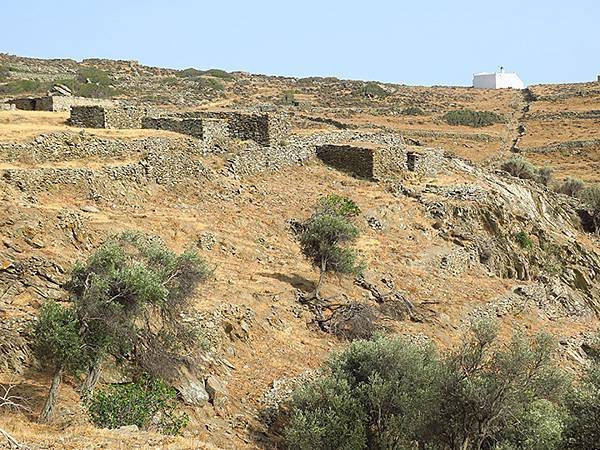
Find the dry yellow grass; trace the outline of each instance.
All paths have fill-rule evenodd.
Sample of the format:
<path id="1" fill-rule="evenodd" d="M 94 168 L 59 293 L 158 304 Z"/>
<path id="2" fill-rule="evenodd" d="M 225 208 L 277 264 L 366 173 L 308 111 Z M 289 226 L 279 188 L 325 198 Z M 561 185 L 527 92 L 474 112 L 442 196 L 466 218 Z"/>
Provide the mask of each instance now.
<path id="1" fill-rule="evenodd" d="M 108 138 L 129 139 L 156 136 L 161 136 L 180 137 L 180 134 L 159 130 L 135 129 L 119 130 L 121 129 L 97 129 L 73 127 L 69 126 L 66 122 L 70 113 L 62 112 L 30 111 L 18 111 L 0 111 L 0 142 L 22 142 L 30 140 L 41 134 L 55 132 L 68 131 L 77 133 L 81 132 L 100 137 Z"/>

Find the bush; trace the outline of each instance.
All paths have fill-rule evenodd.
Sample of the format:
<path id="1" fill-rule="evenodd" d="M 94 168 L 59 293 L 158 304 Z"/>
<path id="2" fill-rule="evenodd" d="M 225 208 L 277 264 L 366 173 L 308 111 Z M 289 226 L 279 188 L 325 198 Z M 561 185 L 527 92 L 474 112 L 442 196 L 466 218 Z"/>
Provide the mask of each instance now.
<path id="1" fill-rule="evenodd" d="M 177 73 L 177 76 L 185 78 L 189 78 L 196 79 L 202 76 L 206 76 L 218 78 L 225 80 L 233 80 L 235 76 L 221 69 L 209 69 L 204 71 L 193 68 L 188 68 L 182 70 Z"/>
<path id="2" fill-rule="evenodd" d="M 363 269 L 362 265 L 357 263 L 357 256 L 354 250 L 346 246 L 359 236 L 359 229 L 351 222 L 352 218 L 360 213 L 360 209 L 353 201 L 340 196 L 332 195 L 320 199 L 311 217 L 304 223 L 300 225 L 297 237 L 303 254 L 320 272 L 320 276 L 314 294 L 317 298 L 325 273 L 330 272 L 341 274 L 360 274 Z"/>
<path id="3" fill-rule="evenodd" d="M 568 386 L 566 378 L 553 362 L 554 342 L 545 334 L 532 339 L 527 339 L 517 333 L 507 345 L 497 344 L 497 327 L 487 321 L 473 325 L 471 333 L 458 349 L 443 356 L 439 356 L 432 345 L 418 345 L 402 338 L 379 336 L 369 341 L 356 341 L 344 350 L 330 357 L 321 376 L 299 389 L 293 397 L 291 415 L 285 434 L 289 446 L 294 449 L 369 448 L 411 449 L 418 448 L 441 449 L 497 449 L 501 448 L 550 449 L 558 447 L 565 424 L 562 405 Z"/>
<path id="4" fill-rule="evenodd" d="M 533 243 L 526 232 L 522 231 L 515 233 L 514 238 L 520 247 L 524 249 L 528 249 L 532 247 Z"/>
<path id="5" fill-rule="evenodd" d="M 585 186 L 584 182 L 578 179 L 569 177 L 564 180 L 562 184 L 557 187 L 557 192 L 570 196 L 574 197 L 578 197 L 583 190 Z"/>
<path id="6" fill-rule="evenodd" d="M 404 115 L 414 116 L 425 115 L 425 111 L 420 108 L 421 107 L 412 106 L 406 108 L 402 110 L 401 114 Z"/>
<path id="7" fill-rule="evenodd" d="M 208 78 L 200 77 L 194 81 L 196 81 L 196 86 L 201 90 L 205 90 L 209 91 L 218 92 L 225 90 L 225 86 L 222 82 L 218 80 L 213 78 Z"/>
<path id="8" fill-rule="evenodd" d="M 92 98 L 111 98 L 117 95 L 118 91 L 110 86 L 95 84 L 88 83 L 86 84 L 76 84 L 74 90 L 72 91 L 74 95 L 83 97 Z"/>
<path id="9" fill-rule="evenodd" d="M 171 361 L 186 345 L 193 344 L 193 333 L 180 318 L 190 307 L 191 295 L 197 284 L 208 276 L 209 271 L 205 263 L 196 252 L 190 249 L 178 255 L 166 247 L 160 238 L 136 232 L 125 232 L 107 239 L 86 261 L 76 263 L 66 287 L 74 302 L 79 320 L 84 325 L 81 334 L 86 342 L 91 359 L 82 392 L 84 397 L 91 393 L 99 378 L 103 361 L 110 354 L 119 360 L 126 357 L 141 371 L 157 376 L 166 376 L 163 372 L 172 366 Z"/>
<path id="10" fill-rule="evenodd" d="M 408 448 L 410 443 L 424 432 L 428 415 L 427 405 L 432 402 L 434 379 L 439 367 L 439 362 L 432 347 L 418 347 L 401 338 L 387 338 L 380 336 L 371 341 L 354 341 L 347 349 L 329 358 L 323 376 L 301 388 L 293 397 L 291 419 L 285 433 L 289 447 L 293 449 L 324 449 L 343 448 L 350 449 L 373 448 Z"/>
<path id="11" fill-rule="evenodd" d="M 87 362 L 87 358 L 84 341 L 80 334 L 80 325 L 74 310 L 68 307 L 64 307 L 53 301 L 47 301 L 42 307 L 32 327 L 31 338 L 33 352 L 41 366 L 53 373 L 53 378 L 40 420 L 47 423 L 52 418 L 60 385 L 62 381 L 62 377 L 65 372 L 76 373 L 84 368 Z"/>
<path id="12" fill-rule="evenodd" d="M 219 78 L 225 80 L 233 80 L 234 76 L 228 72 L 224 70 L 220 69 L 207 69 L 209 70 L 201 71 L 200 75 L 205 76 L 207 76 Z"/>
<path id="13" fill-rule="evenodd" d="M 108 86 L 112 84 L 113 80 L 109 73 L 103 70 L 93 67 L 83 67 L 78 70 L 77 75 L 77 82 L 84 84 L 95 84 L 103 86 Z"/>
<path id="14" fill-rule="evenodd" d="M 70 89 L 73 95 L 82 97 L 93 98 L 112 98 L 120 92 L 112 86 L 110 80 L 104 79 L 102 76 L 98 75 L 93 79 L 102 81 L 101 83 L 95 82 L 86 82 L 87 78 L 78 75 L 78 78 L 68 79 L 63 79 L 55 80 L 52 84 L 60 84 L 64 85 Z"/>
<path id="15" fill-rule="evenodd" d="M 12 95 L 16 94 L 33 93 L 37 93 L 47 91 L 52 85 L 49 83 L 36 80 L 14 80 L 16 81 L 11 81 L 3 85 L 0 85 L 0 94 L 8 94 Z"/>
<path id="16" fill-rule="evenodd" d="M 390 95 L 388 91 L 381 87 L 381 85 L 375 82 L 368 82 L 363 86 L 361 90 L 363 95 L 370 98 L 383 97 Z"/>
<path id="17" fill-rule="evenodd" d="M 333 194 L 320 198 L 317 204 L 317 214 L 328 214 L 341 216 L 349 219 L 358 216 L 361 212 L 361 211 L 357 204 L 353 200 Z"/>
<path id="18" fill-rule="evenodd" d="M 564 434 L 564 448 L 578 450 L 584 450 L 597 448 L 600 438 L 600 422 L 598 419 L 600 416 L 600 361 L 595 360 L 582 381 L 572 393 L 567 402 L 568 410 L 570 414 L 569 421 Z"/>
<path id="19" fill-rule="evenodd" d="M 181 71 L 177 72 L 177 76 L 185 78 L 189 78 L 201 76 L 203 72 L 197 69 L 193 68 L 186 68 L 188 69 L 179 70 Z"/>
<path id="20" fill-rule="evenodd" d="M 553 178 L 553 169 L 549 167 L 543 167 L 537 170 L 537 179 L 539 183 L 545 186 L 550 186 L 551 183 Z"/>
<path id="21" fill-rule="evenodd" d="M 537 173 L 537 169 L 532 164 L 520 157 L 512 157 L 506 161 L 501 165 L 501 169 L 518 178 L 536 180 L 538 177 Z"/>
<path id="22" fill-rule="evenodd" d="M 487 111 L 461 110 L 448 111 L 443 117 L 442 115 L 443 120 L 450 125 L 461 125 L 473 127 L 483 127 L 498 123 L 503 123 L 504 121 L 503 117 L 493 112 Z"/>
<path id="23" fill-rule="evenodd" d="M 185 413 L 177 414 L 177 394 L 175 390 L 167 385 L 161 380 L 144 377 L 136 382 L 111 386 L 105 390 L 100 390 L 92 396 L 87 406 L 92 422 L 98 427 L 114 429 L 122 426 L 135 425 L 142 429 L 147 429 L 151 426 L 155 426 L 162 434 L 178 435 L 187 425 L 190 419 Z"/>
<path id="24" fill-rule="evenodd" d="M 4 81 L 4 80 L 8 79 L 10 72 L 9 68 L 8 68 L 4 66 L 0 66 L 0 81 Z"/>
<path id="25" fill-rule="evenodd" d="M 295 94 L 293 90 L 287 90 L 283 92 L 281 102 L 285 105 L 297 105 L 298 103 L 295 98 Z"/>
<path id="26" fill-rule="evenodd" d="M 590 209 L 590 214 L 595 225 L 596 229 L 600 229 L 600 185 L 596 185 L 585 188 L 581 193 L 580 197 L 583 201 L 587 203 Z"/>

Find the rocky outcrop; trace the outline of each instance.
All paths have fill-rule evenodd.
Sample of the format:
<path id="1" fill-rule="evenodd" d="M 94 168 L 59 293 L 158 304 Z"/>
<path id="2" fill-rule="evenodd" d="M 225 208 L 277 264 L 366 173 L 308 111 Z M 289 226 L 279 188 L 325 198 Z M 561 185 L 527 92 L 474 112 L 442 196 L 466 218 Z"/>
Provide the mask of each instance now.
<path id="1" fill-rule="evenodd" d="M 442 185 L 429 185 L 413 194 L 422 204 L 434 221 L 434 226 L 441 237 L 461 249 L 464 258 L 450 259 L 451 267 L 462 264 L 470 264 L 474 261 L 496 276 L 524 281 L 534 281 L 540 285 L 533 298 L 552 317 L 559 315 L 587 315 L 600 314 L 600 255 L 593 245 L 583 244 L 588 239 L 594 239 L 583 231 L 578 211 L 581 207 L 577 200 L 557 194 L 536 183 L 511 177 L 503 173 L 495 173 L 477 168 L 457 158 L 450 158 L 448 166 L 455 174 L 473 179 L 472 184 Z M 509 294 L 510 303 L 520 305 L 533 295 L 518 293 Z"/>

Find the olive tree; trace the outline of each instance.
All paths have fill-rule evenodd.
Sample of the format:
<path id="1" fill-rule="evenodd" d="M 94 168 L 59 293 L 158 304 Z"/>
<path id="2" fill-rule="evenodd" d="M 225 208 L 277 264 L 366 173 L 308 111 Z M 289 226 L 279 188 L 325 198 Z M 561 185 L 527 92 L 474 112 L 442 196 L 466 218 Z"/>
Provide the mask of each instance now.
<path id="1" fill-rule="evenodd" d="M 331 195 L 321 199 L 317 204 L 313 213 L 309 219 L 301 225 L 297 237 L 303 254 L 320 273 L 313 295 L 318 298 L 324 277 L 326 273 L 351 274 L 359 274 L 363 268 L 361 264 L 357 263 L 356 251 L 348 246 L 359 236 L 359 230 L 351 220 L 361 212 L 358 206 L 351 200 L 335 195 Z"/>
<path id="2" fill-rule="evenodd" d="M 596 448 L 600 442 L 600 359 L 598 351 L 599 342 L 596 342 L 593 356 L 593 360 L 591 365 L 583 377 L 573 390 L 567 401 L 568 410 L 570 414 L 567 427 L 564 436 L 564 447 L 568 449 L 579 450 Z"/>
<path id="3" fill-rule="evenodd" d="M 482 321 L 475 324 L 462 345 L 444 358 L 443 367 L 439 381 L 439 398 L 430 428 L 431 434 L 427 439 L 443 448 L 458 449 L 476 449 L 489 448 L 500 443 L 509 448 L 537 448 L 530 438 L 537 434 L 547 440 L 547 445 L 540 448 L 554 448 L 559 442 L 564 425 L 560 406 L 568 389 L 568 379 L 554 362 L 555 342 L 549 334 L 538 334 L 533 339 L 516 332 L 507 344 L 498 343 L 498 325 L 489 321 Z M 544 416 L 555 421 L 549 424 L 533 418 L 540 415 L 540 411 L 544 411 Z"/>
<path id="4" fill-rule="evenodd" d="M 181 321 L 181 316 L 189 307 L 192 293 L 198 283 L 206 278 L 209 272 L 206 263 L 191 248 L 178 255 L 167 248 L 160 238 L 136 232 L 124 232 L 107 239 L 85 262 L 76 264 L 67 286 L 74 302 L 90 358 L 87 376 L 82 387 L 82 395 L 87 398 L 93 390 L 100 376 L 102 363 L 109 354 L 119 359 L 129 356 L 146 372 L 151 374 L 169 366 L 158 360 L 166 357 L 187 339 L 191 339 L 191 334 Z"/>
<path id="5" fill-rule="evenodd" d="M 598 232 L 600 229 L 600 185 L 595 185 L 586 188 L 581 191 L 580 197 L 589 205 L 590 213 L 594 226 Z"/>
<path id="6" fill-rule="evenodd" d="M 65 372 L 77 372 L 85 366 L 86 360 L 85 344 L 80 334 L 80 325 L 75 312 L 71 307 L 65 307 L 53 301 L 48 301 L 41 308 L 32 328 L 32 350 L 42 367 L 52 372 L 53 376 L 48 395 L 39 420 L 46 423 L 52 419 L 62 378 Z"/>
<path id="7" fill-rule="evenodd" d="M 439 356 L 432 344 L 419 344 L 400 337 L 377 337 L 372 340 L 355 341 L 343 351 L 330 357 L 322 374 L 296 392 L 291 405 L 291 414 L 285 433 L 289 447 L 295 449 L 320 449 L 341 448 L 466 450 L 511 449 L 547 450 L 560 448 L 567 417 L 563 405 L 569 381 L 553 362 L 553 342 L 547 335 L 539 335 L 530 339 L 517 333 L 507 344 L 498 343 L 496 326 L 487 322 L 476 323 L 464 343 L 455 350 Z M 595 413 L 592 401 L 587 401 L 586 412 Z M 595 422 L 586 418 L 586 427 Z M 589 434 L 589 443 L 598 435 Z"/>

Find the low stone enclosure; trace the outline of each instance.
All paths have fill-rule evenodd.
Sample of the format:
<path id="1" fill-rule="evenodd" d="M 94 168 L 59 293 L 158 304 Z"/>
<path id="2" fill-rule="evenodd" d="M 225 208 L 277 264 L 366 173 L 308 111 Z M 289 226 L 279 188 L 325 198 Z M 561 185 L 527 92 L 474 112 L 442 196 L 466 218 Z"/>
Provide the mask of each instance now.
<path id="1" fill-rule="evenodd" d="M 71 96 L 49 95 L 42 97 L 29 97 L 10 100 L 6 103 L 13 105 L 17 110 L 45 111 L 66 112 L 70 111 L 72 106 L 89 106 L 110 107 L 114 105 L 113 101 L 104 99 L 90 98 Z"/>
<path id="2" fill-rule="evenodd" d="M 276 145 L 285 141 L 289 135 L 291 127 L 289 120 L 285 115 L 268 113 L 252 113 L 233 111 L 200 111 L 196 112 L 180 113 L 170 115 L 165 115 L 144 118 L 142 122 L 143 128 L 152 128 L 173 131 L 194 136 L 204 140 L 214 142 L 224 138 L 230 138 L 242 140 L 251 140 L 265 147 Z"/>
<path id="3" fill-rule="evenodd" d="M 91 106 L 72 106 L 69 121 L 70 125 L 89 128 L 133 129 L 142 128 L 142 119 L 146 114 L 146 110 L 131 106 L 122 105 L 109 107 L 95 105 Z"/>
<path id="4" fill-rule="evenodd" d="M 92 128 L 140 128 L 166 130 L 188 135 L 201 139 L 209 143 L 214 143 L 222 139 L 232 138 L 242 140 L 251 140 L 263 146 L 271 146 L 284 143 L 289 135 L 291 127 L 288 117 L 282 114 L 229 111 L 204 111 L 181 113 L 153 113 L 145 109 L 122 105 L 109 107 L 99 106 L 77 106 L 71 107 L 70 125 Z"/>
<path id="5" fill-rule="evenodd" d="M 316 156 L 325 164 L 336 169 L 350 174 L 356 177 L 371 180 L 379 180 L 394 174 L 408 171 L 423 174 L 432 174 L 440 170 L 443 159 L 443 151 L 434 149 L 424 149 L 402 145 L 393 145 L 377 144 L 369 142 L 329 144 L 316 146 Z"/>

